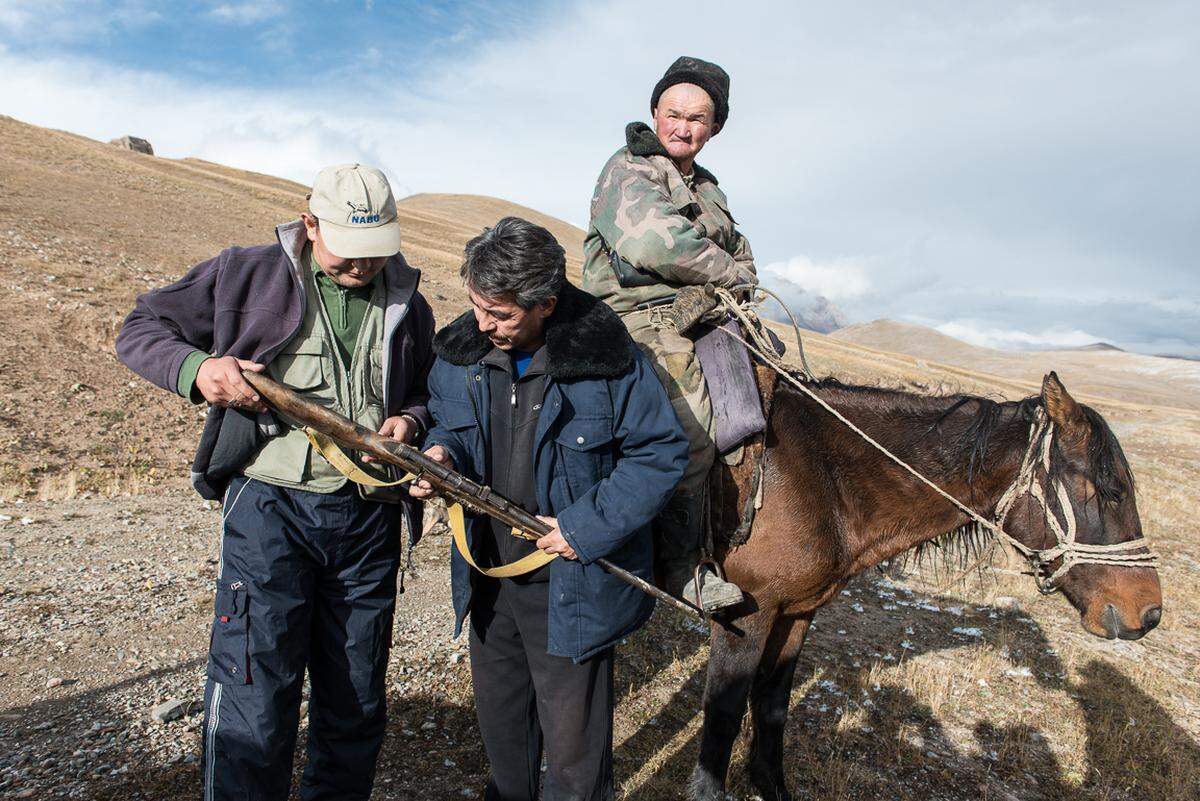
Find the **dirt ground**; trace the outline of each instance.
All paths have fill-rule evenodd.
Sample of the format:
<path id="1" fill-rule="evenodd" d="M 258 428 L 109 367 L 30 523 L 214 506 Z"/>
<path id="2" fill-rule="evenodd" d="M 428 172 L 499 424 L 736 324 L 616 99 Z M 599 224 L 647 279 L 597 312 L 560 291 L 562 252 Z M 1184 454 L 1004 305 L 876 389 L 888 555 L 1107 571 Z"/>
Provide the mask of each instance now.
<path id="1" fill-rule="evenodd" d="M 862 576 L 820 617 L 800 662 L 788 733 L 787 769 L 798 798 L 1192 799 L 1200 787 L 1200 733 L 1195 638 L 1182 629 L 1195 607 L 1179 609 L 1169 592 L 1164 626 L 1142 642 L 1106 642 L 1085 635 L 1063 599 L 1038 597 L 1027 578 L 1004 567 L 942 591 L 916 576 L 898 581 L 876 573 Z M 198 791 L 201 703 L 219 527 L 219 508 L 184 492 L 1 504 L 0 557 L 0 798 L 165 799 Z M 475 727 L 464 639 L 452 640 L 446 560 L 449 539 L 436 529 L 418 546 L 399 601 L 388 691 L 391 714 L 375 798 L 386 799 L 477 797 L 487 774 Z M 616 769 L 623 799 L 675 799 L 695 759 L 707 645 L 702 627 L 661 608 L 650 625 L 622 647 L 618 668 Z M 1168 590 L 1200 567 L 1194 547 L 1174 555 L 1164 577 Z M 164 723 L 151 719 L 152 708 L 173 699 L 185 705 L 182 718 Z M 734 759 L 732 798 L 751 798 Z"/>
<path id="2" fill-rule="evenodd" d="M 0 416 L 0 798 L 166 799 L 198 793 L 199 716 L 217 553 L 219 511 L 183 486 L 200 423 L 199 409 L 130 375 L 112 354 L 112 340 L 136 292 L 167 282 L 226 245 L 266 242 L 275 223 L 294 217 L 304 190 L 293 183 L 198 162 L 155 159 L 0 117 Z M 1195 397 L 1148 404 L 1163 393 L 1121 394 L 1128 381 L 1091 376 L 1082 397 L 1110 421 L 1136 470 L 1143 525 L 1162 558 L 1164 622 L 1143 641 L 1110 643 L 1088 636 L 1062 597 L 1040 597 L 1017 563 L 998 556 L 995 568 L 956 584 L 923 572 L 901 579 L 865 574 L 819 617 L 796 674 L 785 762 L 792 789 L 801 799 L 1192 799 L 1200 797 L 1199 539 L 1193 514 L 1200 504 L 1200 416 Z M 451 640 L 445 535 L 434 533 L 419 546 L 399 604 L 388 690 L 392 715 L 379 772 L 378 799 L 478 797 L 486 769 L 475 729 L 464 643 Z M 619 658 L 616 763 L 621 799 L 678 799 L 696 753 L 706 640 L 701 629 L 662 609 L 647 628 L 624 644 Z M 442 324 L 465 308 L 455 270 L 463 241 L 503 213 L 537 214 L 491 198 L 426 195 L 400 202 L 407 254 L 424 271 L 423 286 Z M 814 369 L 849 380 L 1016 398 L 1036 391 L 1029 378 L 813 336 L 805 340 Z M 180 701 L 183 717 L 163 724 L 150 718 L 154 706 Z M 583 232 L 542 217 L 575 254 Z M 740 770 L 741 744 L 731 772 L 732 798 L 751 797 Z"/>

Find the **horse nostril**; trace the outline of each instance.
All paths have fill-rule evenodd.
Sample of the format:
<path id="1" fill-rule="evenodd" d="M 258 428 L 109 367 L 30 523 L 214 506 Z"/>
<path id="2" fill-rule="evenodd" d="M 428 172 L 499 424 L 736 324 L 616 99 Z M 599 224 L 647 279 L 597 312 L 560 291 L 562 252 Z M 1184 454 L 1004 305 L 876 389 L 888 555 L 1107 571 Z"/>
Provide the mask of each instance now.
<path id="1" fill-rule="evenodd" d="M 1106 604 L 1103 612 L 1100 618 L 1109 639 L 1117 638 L 1121 630 L 1120 620 L 1116 608 L 1111 604 Z"/>
<path id="2" fill-rule="evenodd" d="M 1152 605 L 1143 612 L 1142 619 L 1142 625 L 1143 631 L 1148 631 L 1154 628 L 1160 623 L 1162 612 L 1160 605 Z"/>

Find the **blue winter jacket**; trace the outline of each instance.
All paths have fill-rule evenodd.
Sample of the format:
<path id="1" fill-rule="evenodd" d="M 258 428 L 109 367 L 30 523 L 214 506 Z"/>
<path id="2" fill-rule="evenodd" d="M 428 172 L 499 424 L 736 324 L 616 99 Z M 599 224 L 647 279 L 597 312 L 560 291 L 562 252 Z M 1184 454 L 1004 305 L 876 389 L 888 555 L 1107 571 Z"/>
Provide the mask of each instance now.
<path id="1" fill-rule="evenodd" d="M 653 611 L 654 599 L 601 569 L 594 561 L 602 557 L 652 582 L 652 541 L 649 524 L 671 495 L 687 464 L 687 440 L 663 388 L 646 358 L 638 351 L 621 320 L 607 306 L 589 294 L 567 284 L 546 324 L 547 378 L 533 461 L 540 514 L 557 517 L 563 535 L 579 557 L 577 561 L 558 558 L 549 564 L 548 653 L 580 661 L 615 643 L 643 625 Z M 437 358 L 428 380 L 429 408 L 435 422 L 425 445 L 441 444 L 451 453 L 457 469 L 478 482 L 484 479 L 489 437 L 489 385 L 481 359 L 493 348 L 468 311 L 438 333 L 433 344 Z M 472 568 L 453 550 L 451 572 L 457 636 L 471 604 Z M 474 544 L 487 536 L 487 518 L 467 516 L 468 540 Z"/>

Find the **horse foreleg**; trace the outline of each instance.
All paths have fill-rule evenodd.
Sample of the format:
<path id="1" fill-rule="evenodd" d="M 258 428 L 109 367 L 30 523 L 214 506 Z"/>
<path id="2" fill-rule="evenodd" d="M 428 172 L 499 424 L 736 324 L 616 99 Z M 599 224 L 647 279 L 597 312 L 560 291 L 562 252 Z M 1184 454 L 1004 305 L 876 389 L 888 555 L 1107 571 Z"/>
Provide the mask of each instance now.
<path id="1" fill-rule="evenodd" d="M 749 772 L 752 783 L 766 801 L 790 801 L 791 796 L 786 786 L 783 769 L 783 742 L 796 664 L 811 621 L 811 617 L 799 618 L 781 618 L 774 623 L 762 660 L 761 667 L 755 678 L 751 691 L 751 710 L 753 725 Z"/>
<path id="2" fill-rule="evenodd" d="M 717 801 L 724 798 L 725 781 L 733 746 L 745 713 L 747 698 L 776 614 L 773 608 L 736 621 L 744 634 L 735 634 L 715 623 L 711 633 L 707 680 L 703 703 L 704 718 L 698 760 L 691 777 L 690 788 L 692 801 Z"/>

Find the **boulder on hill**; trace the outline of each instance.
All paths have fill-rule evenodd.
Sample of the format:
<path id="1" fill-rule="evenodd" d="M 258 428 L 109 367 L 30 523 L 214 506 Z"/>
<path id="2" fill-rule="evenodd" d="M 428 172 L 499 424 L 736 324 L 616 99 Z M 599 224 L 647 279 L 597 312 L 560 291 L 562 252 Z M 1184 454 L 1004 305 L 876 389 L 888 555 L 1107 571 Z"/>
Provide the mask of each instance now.
<path id="1" fill-rule="evenodd" d="M 149 141 L 138 137 L 126 135 L 116 139 L 110 140 L 109 144 L 125 149 L 153 156 L 154 154 L 153 149 Z"/>

